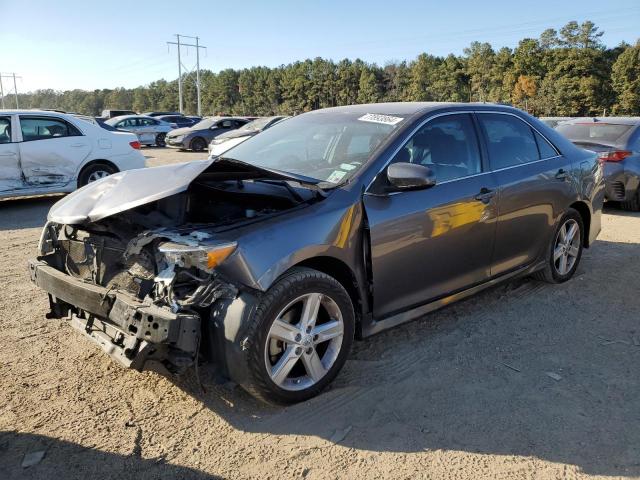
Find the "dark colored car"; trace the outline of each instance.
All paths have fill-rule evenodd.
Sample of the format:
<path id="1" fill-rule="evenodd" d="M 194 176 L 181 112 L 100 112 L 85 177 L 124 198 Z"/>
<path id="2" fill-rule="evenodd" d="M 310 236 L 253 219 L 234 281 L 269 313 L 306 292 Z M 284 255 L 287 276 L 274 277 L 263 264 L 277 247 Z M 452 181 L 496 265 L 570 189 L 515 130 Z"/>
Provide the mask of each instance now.
<path id="1" fill-rule="evenodd" d="M 210 141 L 219 135 L 238 128 L 249 122 L 248 119 L 241 117 L 207 117 L 191 127 L 179 128 L 174 130 L 167 135 L 166 142 L 168 146 L 181 149 L 188 149 L 196 151 L 202 151 L 206 149 Z"/>
<path id="2" fill-rule="evenodd" d="M 190 127 L 194 125 L 197 121 L 189 117 L 181 115 L 162 115 L 154 117 L 160 120 L 173 124 L 175 124 L 177 128 Z"/>
<path id="3" fill-rule="evenodd" d="M 183 116 L 183 114 L 179 112 L 171 111 L 152 111 L 150 112 L 142 113 L 142 115 L 152 117 L 157 117 L 170 115 L 175 116 Z"/>
<path id="4" fill-rule="evenodd" d="M 640 211 L 640 117 L 599 117 L 595 118 L 579 118 L 558 125 L 555 129 L 579 147 L 596 152 L 604 167 L 604 173 L 606 184 L 606 199 L 618 202 L 623 209 L 633 211 Z"/>
<path id="5" fill-rule="evenodd" d="M 603 196 L 602 171 L 595 154 L 578 148 L 556 132 L 520 110 L 492 104 L 392 103 L 342 107 L 313 111 L 281 122 L 228 151 L 228 157 L 118 173 L 67 196 L 52 207 L 40 242 L 38 258 L 30 262 L 32 280 L 50 294 L 51 317 L 69 317 L 74 328 L 97 343 L 120 364 L 140 370 L 159 365 L 178 373 L 203 358 L 211 361 L 253 395 L 271 402 L 296 402 L 315 396 L 336 376 L 346 360 L 354 338 L 362 338 L 413 319 L 502 281 L 529 274 L 553 283 L 565 282 L 575 273 L 583 251 L 599 234 Z"/>

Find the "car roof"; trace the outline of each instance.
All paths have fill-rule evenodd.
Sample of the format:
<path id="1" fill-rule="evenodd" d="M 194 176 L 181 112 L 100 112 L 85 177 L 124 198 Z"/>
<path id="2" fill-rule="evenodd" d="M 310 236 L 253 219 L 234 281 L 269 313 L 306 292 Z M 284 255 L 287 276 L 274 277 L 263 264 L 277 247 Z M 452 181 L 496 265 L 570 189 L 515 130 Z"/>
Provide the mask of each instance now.
<path id="1" fill-rule="evenodd" d="M 411 115 L 425 113 L 433 110 L 450 107 L 453 108 L 458 108 L 466 106 L 475 108 L 484 107 L 498 108 L 502 110 L 519 111 L 511 106 L 502 104 L 481 102 L 465 103 L 467 102 L 385 102 L 380 103 L 361 104 L 345 106 L 333 107 L 312 111 L 307 113 L 322 112 L 339 112 L 359 114 L 373 113 L 378 114 L 392 114 Z"/>
<path id="2" fill-rule="evenodd" d="M 123 115 L 115 117 L 113 117 L 108 120 L 122 120 L 132 118 L 144 118 L 153 120 L 157 120 L 157 118 L 144 115 L 133 115 L 129 114 L 131 115 Z"/>
<path id="3" fill-rule="evenodd" d="M 52 110 L 32 109 L 0 109 L 0 114 L 9 115 L 21 114 L 56 115 L 67 115 L 74 116 L 66 112 Z"/>
<path id="4" fill-rule="evenodd" d="M 571 120 L 564 122 L 564 125 L 568 125 L 586 123 L 591 123 L 596 124 L 600 123 L 605 124 L 632 125 L 640 125 L 640 117 L 578 117 Z"/>

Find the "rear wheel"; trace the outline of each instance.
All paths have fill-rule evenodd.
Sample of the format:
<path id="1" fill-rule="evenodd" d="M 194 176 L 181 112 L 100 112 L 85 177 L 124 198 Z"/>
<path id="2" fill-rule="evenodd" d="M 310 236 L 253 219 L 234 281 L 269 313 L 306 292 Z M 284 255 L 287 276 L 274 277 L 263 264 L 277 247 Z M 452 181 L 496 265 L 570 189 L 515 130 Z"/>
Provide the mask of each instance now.
<path id="1" fill-rule="evenodd" d="M 198 152 L 203 151 L 207 146 L 206 142 L 203 138 L 199 137 L 195 137 L 191 142 L 191 149 Z"/>
<path id="2" fill-rule="evenodd" d="M 640 187 L 635 193 L 630 201 L 621 202 L 620 205 L 623 210 L 632 211 L 640 211 Z"/>
<path id="3" fill-rule="evenodd" d="M 103 163 L 95 163 L 86 167 L 80 174 L 78 178 L 78 188 L 82 187 L 88 184 L 117 172 L 117 169 L 110 165 Z"/>
<path id="4" fill-rule="evenodd" d="M 156 146 L 161 147 L 165 147 L 166 145 L 166 133 L 160 133 L 156 136 L 155 141 Z"/>
<path id="5" fill-rule="evenodd" d="M 314 397 L 333 380 L 346 361 L 354 336 L 354 315 L 352 303 L 348 294 L 340 283 L 330 276 L 315 270 L 304 268 L 294 268 L 271 287 L 261 301 L 254 316 L 244 349 L 246 378 L 241 384 L 249 393 L 265 401 L 273 403 L 294 403 Z"/>
<path id="6" fill-rule="evenodd" d="M 578 212 L 571 208 L 564 216 L 560 222 L 556 230 L 549 250 L 547 263 L 544 269 L 534 274 L 536 278 L 552 283 L 561 283 L 567 281 L 572 277 L 576 270 L 582 255 L 584 230 L 582 218 Z"/>

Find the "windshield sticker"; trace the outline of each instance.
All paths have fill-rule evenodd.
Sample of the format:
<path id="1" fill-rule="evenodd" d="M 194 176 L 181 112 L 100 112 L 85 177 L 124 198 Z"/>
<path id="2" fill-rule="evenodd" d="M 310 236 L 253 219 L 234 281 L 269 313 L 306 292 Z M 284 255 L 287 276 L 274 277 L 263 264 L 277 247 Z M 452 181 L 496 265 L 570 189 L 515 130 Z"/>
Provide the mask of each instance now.
<path id="1" fill-rule="evenodd" d="M 342 163 L 339 167 L 343 170 L 350 171 L 356 169 L 357 167 L 356 165 L 346 164 L 347 163 Z"/>
<path id="2" fill-rule="evenodd" d="M 401 117 L 396 117 L 388 115 L 376 114 L 366 114 L 358 118 L 358 120 L 363 121 L 391 125 L 395 125 L 405 119 Z"/>
<path id="3" fill-rule="evenodd" d="M 340 170 L 336 170 L 331 173 L 331 174 L 327 179 L 327 181 L 333 183 L 337 183 L 344 178 L 347 173 L 347 172 Z"/>

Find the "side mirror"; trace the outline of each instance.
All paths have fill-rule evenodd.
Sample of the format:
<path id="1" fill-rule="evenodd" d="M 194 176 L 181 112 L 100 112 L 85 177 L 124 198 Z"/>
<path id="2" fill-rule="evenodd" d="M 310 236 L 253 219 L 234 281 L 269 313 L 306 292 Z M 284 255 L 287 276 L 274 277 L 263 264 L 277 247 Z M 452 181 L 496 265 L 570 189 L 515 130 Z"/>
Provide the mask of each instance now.
<path id="1" fill-rule="evenodd" d="M 387 172 L 387 177 L 392 186 L 399 190 L 407 190 L 428 188 L 434 186 L 436 183 L 435 175 L 431 169 L 423 165 L 404 162 L 399 162 L 388 165 Z"/>

